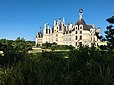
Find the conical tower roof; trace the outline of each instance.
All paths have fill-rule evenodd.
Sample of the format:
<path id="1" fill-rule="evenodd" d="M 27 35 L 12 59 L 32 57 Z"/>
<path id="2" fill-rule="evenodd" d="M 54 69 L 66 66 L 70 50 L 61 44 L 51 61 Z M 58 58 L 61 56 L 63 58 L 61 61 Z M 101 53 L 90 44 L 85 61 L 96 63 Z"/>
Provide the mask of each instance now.
<path id="1" fill-rule="evenodd" d="M 89 28 L 86 24 L 82 16 L 83 14 L 83 10 L 81 8 L 79 12 L 81 12 L 79 14 L 80 16 L 76 24 L 76 25 L 80 26 L 78 25 L 83 25 L 83 30 L 89 30 Z"/>

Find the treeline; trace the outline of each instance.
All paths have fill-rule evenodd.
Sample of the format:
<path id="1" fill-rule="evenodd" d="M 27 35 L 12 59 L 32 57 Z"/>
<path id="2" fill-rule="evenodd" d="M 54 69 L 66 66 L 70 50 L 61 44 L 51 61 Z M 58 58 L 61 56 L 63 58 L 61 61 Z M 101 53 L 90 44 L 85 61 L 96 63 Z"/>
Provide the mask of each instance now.
<path id="1" fill-rule="evenodd" d="M 23 38 L 18 37 L 16 40 L 10 40 L 4 39 L 0 39 L 0 50 L 3 50 L 4 52 L 8 51 L 12 50 L 10 51 L 15 51 L 22 52 L 27 51 L 33 48 L 31 47 L 35 45 L 35 42 L 33 41 L 27 41 Z"/>
<path id="2" fill-rule="evenodd" d="M 3 67 L 7 67 L 7 66 L 11 67 L 11 66 L 16 64 L 18 62 L 24 58 L 23 56 L 26 54 L 27 54 L 28 50 L 31 50 L 32 49 L 32 45 L 33 47 L 35 43 L 34 41 L 27 41 L 23 38 L 18 37 L 16 40 L 12 40 L 2 39 L 0 41 L 0 50 L 2 53 L 0 55 L 0 65 Z"/>

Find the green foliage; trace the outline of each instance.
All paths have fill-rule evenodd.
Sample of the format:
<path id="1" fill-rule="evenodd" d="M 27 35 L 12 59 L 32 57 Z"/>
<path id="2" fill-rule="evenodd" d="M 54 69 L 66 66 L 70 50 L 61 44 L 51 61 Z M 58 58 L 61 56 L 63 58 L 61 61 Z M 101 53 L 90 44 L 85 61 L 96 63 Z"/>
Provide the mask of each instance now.
<path id="1" fill-rule="evenodd" d="M 6 66 L 8 65 L 9 66 L 15 65 L 18 61 L 22 60 L 24 54 L 25 55 L 28 51 L 28 50 L 32 49 L 32 47 L 34 43 L 35 42 L 29 41 L 25 41 L 25 40 L 23 37 L 22 40 L 19 36 L 17 39 L 13 41 L 14 40 L 10 40 L 2 39 L 0 41 L 0 51 L 3 51 L 4 56 L 0 56 L 0 64 Z"/>
<path id="2" fill-rule="evenodd" d="M 10 40 L 2 39 L 0 41 L 0 50 L 3 50 L 5 52 L 14 50 L 20 52 L 21 52 L 27 51 L 33 48 L 31 47 L 34 46 L 34 42 L 32 41 L 25 41 L 25 39 L 23 38 L 18 37 L 17 39 L 13 41 L 14 40 Z"/>
<path id="3" fill-rule="evenodd" d="M 52 44 L 47 42 L 45 44 L 44 42 L 42 46 L 44 47 L 42 48 L 50 48 Z"/>
<path id="4" fill-rule="evenodd" d="M 72 50 L 67 52 L 45 52 L 34 54 L 27 54 L 23 55 L 19 54 L 24 58 L 21 59 L 16 63 L 10 66 L 5 67 L 1 65 L 0 70 L 0 85 L 114 85 L 114 54 L 113 52 L 105 51 L 100 51 L 98 50 L 94 47 L 91 48 L 87 47 L 80 47 L 82 48 Z M 69 58 L 64 58 L 67 56 Z M 19 55 L 18 53 L 17 55 Z"/>
<path id="5" fill-rule="evenodd" d="M 43 44 L 42 47 L 43 48 L 48 48 L 54 50 L 72 50 L 76 48 L 71 45 L 67 46 L 69 45 L 57 45 L 57 43 L 49 43 L 47 42 Z"/>
<path id="6" fill-rule="evenodd" d="M 106 36 L 105 34 L 106 38 L 106 41 L 108 41 L 108 46 L 110 50 L 113 50 L 114 48 L 114 26 L 111 24 L 114 24 L 114 16 L 112 16 L 112 17 L 107 19 L 107 21 L 112 25 L 107 26 L 107 30 L 105 32 Z"/>
<path id="7" fill-rule="evenodd" d="M 76 48 L 71 45 L 67 46 L 69 45 L 54 45 L 50 47 L 52 48 L 50 49 L 57 50 L 72 50 Z"/>

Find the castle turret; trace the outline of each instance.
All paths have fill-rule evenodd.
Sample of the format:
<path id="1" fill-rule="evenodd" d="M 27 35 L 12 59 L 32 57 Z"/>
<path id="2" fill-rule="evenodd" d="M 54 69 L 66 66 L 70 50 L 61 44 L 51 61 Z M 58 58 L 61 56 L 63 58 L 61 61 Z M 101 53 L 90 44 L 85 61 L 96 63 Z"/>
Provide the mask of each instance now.
<path id="1" fill-rule="evenodd" d="M 65 22 L 63 17 L 62 24 L 62 31 L 66 30 L 65 29 Z"/>

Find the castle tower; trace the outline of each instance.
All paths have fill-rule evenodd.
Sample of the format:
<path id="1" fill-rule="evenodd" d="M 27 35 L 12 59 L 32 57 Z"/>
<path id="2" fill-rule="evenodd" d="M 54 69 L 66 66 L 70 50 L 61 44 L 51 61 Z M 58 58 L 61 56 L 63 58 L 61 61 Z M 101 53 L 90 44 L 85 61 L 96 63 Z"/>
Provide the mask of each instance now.
<path id="1" fill-rule="evenodd" d="M 90 24 L 91 25 L 86 24 L 85 20 L 83 18 L 83 9 L 80 9 L 79 12 L 79 19 L 75 21 L 78 21 L 74 23 L 76 24 L 68 23 L 70 24 L 65 24 L 65 21 L 63 17 L 63 19 L 59 18 L 56 20 L 54 20 L 54 24 L 52 28 L 47 23 L 45 24 L 44 25 L 43 37 L 42 38 L 41 34 L 37 34 L 36 39 L 36 46 L 38 42 L 38 44 L 39 44 L 48 42 L 48 43 L 52 43 L 54 42 L 58 44 L 59 45 L 71 45 L 75 47 L 77 47 L 79 45 L 86 45 L 90 47 L 91 47 L 92 43 L 95 43 L 96 45 L 98 44 L 98 40 L 95 34 L 96 32 L 99 33 L 99 29 L 95 29 L 95 27 L 94 26 Z"/>
<path id="2" fill-rule="evenodd" d="M 62 21 L 62 25 L 61 28 L 62 26 L 62 31 L 66 30 L 65 29 L 65 22 L 64 17 Z"/>

